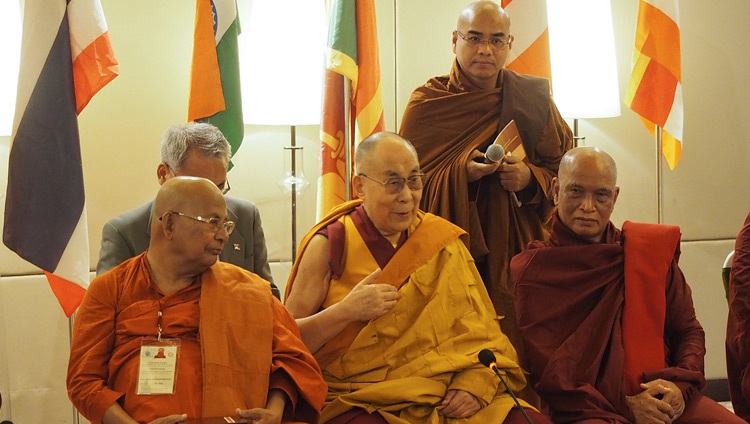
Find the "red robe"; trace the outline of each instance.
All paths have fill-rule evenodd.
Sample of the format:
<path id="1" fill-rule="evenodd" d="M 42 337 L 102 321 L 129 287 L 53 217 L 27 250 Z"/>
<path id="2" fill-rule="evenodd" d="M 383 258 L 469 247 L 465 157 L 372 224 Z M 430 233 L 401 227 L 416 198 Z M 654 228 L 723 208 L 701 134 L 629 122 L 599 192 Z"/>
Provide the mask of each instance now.
<path id="1" fill-rule="evenodd" d="M 626 390 L 625 355 L 622 318 L 625 307 L 625 247 L 628 231 L 622 232 L 609 223 L 604 242 L 596 243 L 580 238 L 555 217 L 550 241 L 530 243 L 529 249 L 513 258 L 511 271 L 516 288 L 516 303 L 519 327 L 525 348 L 525 366 L 531 372 L 530 381 L 550 409 L 555 423 L 574 422 L 585 419 L 601 419 L 607 422 L 632 423 L 633 418 L 625 400 Z M 660 253 L 662 257 L 672 258 L 665 275 L 664 359 L 661 368 L 643 369 L 642 382 L 661 378 L 674 382 L 681 390 L 688 407 L 702 398 L 699 392 L 705 384 L 703 373 L 705 349 L 704 332 L 696 318 L 690 290 L 677 264 L 678 250 Z M 693 412 L 686 409 L 683 419 L 688 420 Z"/>
<path id="2" fill-rule="evenodd" d="M 734 257 L 731 270 L 729 290 L 729 312 L 726 342 L 726 349 L 727 369 L 730 394 L 735 413 L 750 422 L 750 214 L 748 214 L 743 227 L 739 233 L 736 240 Z"/>
<path id="3" fill-rule="evenodd" d="M 301 340 L 295 321 L 267 287 L 269 283 L 254 274 L 233 265 L 218 262 L 202 273 L 194 284 L 165 296 L 151 280 L 145 252 L 98 277 L 90 285 L 75 320 L 68 373 L 68 393 L 75 407 L 93 423 L 100 423 L 105 410 L 117 401 L 136 421 L 147 422 L 171 414 L 187 413 L 189 418 L 235 415 L 235 409 L 264 408 L 271 388 L 283 390 L 291 400 L 289 420 L 316 423 L 327 391 L 319 367 Z M 156 337 L 158 314 L 161 309 L 162 337 L 181 339 L 175 391 L 173 395 L 136 395 L 141 341 L 143 337 Z"/>

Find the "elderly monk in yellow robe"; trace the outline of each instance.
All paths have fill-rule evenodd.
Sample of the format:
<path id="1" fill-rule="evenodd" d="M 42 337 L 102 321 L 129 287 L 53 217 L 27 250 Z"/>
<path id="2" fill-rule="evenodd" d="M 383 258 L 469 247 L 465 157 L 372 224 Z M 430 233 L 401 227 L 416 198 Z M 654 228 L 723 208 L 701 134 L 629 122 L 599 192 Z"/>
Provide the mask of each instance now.
<path id="1" fill-rule="evenodd" d="M 523 360 L 520 339 L 515 322 L 514 296 L 509 271 L 510 259 L 533 240 L 544 239 L 547 234 L 545 224 L 551 216 L 551 181 L 556 175 L 560 159 L 573 144 L 572 132 L 562 118 L 550 96 L 550 85 L 547 79 L 519 74 L 504 68 L 513 40 L 510 17 L 496 1 L 479 1 L 470 4 L 462 11 L 452 35 L 452 44 L 455 57 L 450 74 L 434 77 L 413 92 L 403 115 L 399 133 L 415 145 L 426 180 L 420 208 L 447 219 L 468 232 L 470 249 L 497 313 L 505 317 L 500 324 Z M 497 163 L 483 163 L 483 153 L 510 120 L 515 120 L 526 154 L 525 158 L 510 156 Z"/>
<path id="2" fill-rule="evenodd" d="M 287 289 L 286 306 L 298 322 L 303 339 L 318 360 L 329 388 L 326 405 L 322 412 L 321 423 L 350 423 L 431 424 L 456 422 L 484 424 L 524 422 L 523 414 L 492 372 L 478 363 L 478 353 L 484 348 L 496 352 L 498 367 L 513 390 L 522 389 L 526 383 L 512 346 L 500 330 L 489 298 L 462 238 L 465 232 L 442 218 L 418 211 L 423 181 L 416 152 L 408 141 L 393 133 L 377 133 L 364 140 L 358 147 L 355 160 L 357 172 L 352 185 L 360 199 L 340 205 L 311 230 L 303 240 Z M 550 423 L 543 415 L 528 407 L 528 413 L 536 423 Z"/>
<path id="3" fill-rule="evenodd" d="M 225 199 L 219 189 L 208 178 L 176 177 L 164 182 L 155 199 L 148 250 L 94 279 L 77 314 L 74 326 L 67 382 L 69 395 L 75 407 L 93 423 L 174 423 L 196 418 L 239 416 L 252 419 L 252 423 L 275 424 L 283 422 L 317 423 L 326 388 L 316 362 L 301 340 L 295 321 L 268 288 L 269 282 L 237 266 L 216 261 L 235 223 L 228 221 Z"/>

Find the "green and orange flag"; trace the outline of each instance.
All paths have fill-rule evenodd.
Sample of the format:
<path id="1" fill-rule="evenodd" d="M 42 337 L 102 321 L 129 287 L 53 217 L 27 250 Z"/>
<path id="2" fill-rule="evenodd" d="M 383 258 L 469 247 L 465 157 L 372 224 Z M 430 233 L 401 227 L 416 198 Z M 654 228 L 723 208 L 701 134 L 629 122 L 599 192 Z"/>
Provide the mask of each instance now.
<path id="1" fill-rule="evenodd" d="M 241 145 L 244 135 L 244 128 L 241 97 L 238 46 L 238 37 L 240 30 L 236 0 L 196 0 L 196 14 L 188 112 L 188 121 L 208 122 L 220 129 L 230 144 L 233 156 Z"/>
<path id="2" fill-rule="evenodd" d="M 662 136 L 661 151 L 672 170 L 677 166 L 681 155 L 683 132 L 683 104 L 681 84 L 681 66 L 679 12 L 677 0 L 640 0 L 638 16 L 632 73 L 625 95 L 624 103 L 639 115 L 650 132 L 655 136 L 656 126 L 662 127 Z"/>
<path id="3" fill-rule="evenodd" d="M 346 188 L 347 184 L 345 146 L 349 142 L 350 162 L 356 145 L 367 136 L 384 129 L 377 36 L 377 30 L 374 0 L 333 0 L 331 4 L 329 26 L 321 124 L 321 176 L 318 182 L 318 195 L 317 214 L 320 219 L 334 206 L 346 201 Z M 344 98 L 345 77 L 350 87 L 350 98 Z M 353 135 L 352 140 L 345 140 L 345 125 L 349 125 L 349 134 Z M 349 123 L 345 122 L 345 109 L 349 110 Z"/>

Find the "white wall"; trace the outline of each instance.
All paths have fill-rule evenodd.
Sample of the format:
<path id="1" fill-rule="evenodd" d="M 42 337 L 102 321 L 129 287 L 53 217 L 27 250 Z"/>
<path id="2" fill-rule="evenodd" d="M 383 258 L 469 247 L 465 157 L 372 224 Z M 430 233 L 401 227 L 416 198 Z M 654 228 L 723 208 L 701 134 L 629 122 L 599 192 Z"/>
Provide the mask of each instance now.
<path id="1" fill-rule="evenodd" d="M 684 104 L 685 108 L 685 141 L 682 161 L 676 170 L 663 172 L 664 222 L 683 227 L 682 267 L 693 289 L 697 313 L 707 332 L 706 374 L 710 378 L 725 377 L 723 342 L 726 310 L 719 270 L 750 207 L 749 128 L 743 117 L 750 116 L 750 58 L 744 50 L 750 43 L 750 32 L 737 30 L 750 20 L 750 7 L 745 0 L 700 1 L 681 0 Z M 160 136 L 169 124 L 185 121 L 192 36 L 194 3 L 181 0 L 102 0 L 114 47 L 121 64 L 121 75 L 97 95 L 79 117 L 88 213 L 92 268 L 97 258 L 101 227 L 111 217 L 150 200 L 159 188 L 155 177 Z M 16 422 L 72 422 L 63 388 L 68 336 L 67 322 L 38 271 L 2 246 L 0 250 L 0 369 L 0 392 L 4 398 L 0 419 L 12 419 Z M 458 13 L 468 0 L 438 0 L 428 3 L 409 0 L 376 0 L 386 127 L 395 130 L 411 90 L 434 75 L 448 73 L 452 59 L 450 37 Z M 246 138 L 229 175 L 233 195 L 252 200 L 260 207 L 271 261 L 284 262 L 291 258 L 290 203 L 276 183 L 283 177 L 284 149 L 289 142 L 289 128 L 246 126 Z M 624 107 L 621 117 L 580 121 L 580 131 L 589 145 L 599 145 L 612 154 L 618 163 L 621 194 L 613 220 L 619 224 L 624 220 L 657 221 L 656 148 L 637 116 Z M 305 148 L 304 171 L 311 184 L 298 203 L 299 232 L 314 225 L 316 176 L 318 161 L 318 126 L 298 127 L 297 142 Z M 621 94 L 627 83 L 633 46 L 637 1 L 612 1 Z M 5 187 L 9 138 L 0 136 L 0 187 Z M 275 280 L 283 285 L 289 264 L 275 264 Z M 294 46 L 279 46 L 283 54 L 294 54 Z M 55 405 L 46 413 L 38 405 Z M 258 58 L 259 67 L 268 62 L 268 58 Z"/>

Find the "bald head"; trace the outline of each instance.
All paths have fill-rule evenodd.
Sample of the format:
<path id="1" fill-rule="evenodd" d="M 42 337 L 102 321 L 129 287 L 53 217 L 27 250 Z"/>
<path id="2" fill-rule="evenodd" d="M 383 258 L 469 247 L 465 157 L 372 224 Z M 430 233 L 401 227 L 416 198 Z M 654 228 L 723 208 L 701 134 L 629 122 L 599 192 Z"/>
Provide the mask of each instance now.
<path id="1" fill-rule="evenodd" d="M 356 151 L 355 158 L 357 173 L 353 180 L 353 187 L 358 197 L 362 199 L 365 212 L 380 233 L 393 244 L 397 243 L 403 231 L 407 230 L 415 219 L 422 194 L 422 176 L 416 151 L 410 142 L 397 134 L 386 132 L 381 132 L 370 136 L 361 142 Z"/>
<path id="2" fill-rule="evenodd" d="M 214 183 L 208 179 L 196 177 L 173 177 L 163 183 L 154 201 L 149 248 L 147 252 L 149 262 L 152 268 L 175 278 L 186 275 L 191 276 L 203 272 L 216 262 L 232 229 L 224 225 L 227 221 L 227 211 L 224 196 Z"/>
<path id="3" fill-rule="evenodd" d="M 609 154 L 596 147 L 579 147 L 570 150 L 564 155 L 560 163 L 557 177 L 553 179 L 552 191 L 557 208 L 557 214 L 562 223 L 578 235 L 593 242 L 600 242 L 608 225 L 615 203 L 619 194 L 619 189 L 616 185 L 617 173 L 615 162 Z"/>
<path id="4" fill-rule="evenodd" d="M 154 214 L 157 218 L 169 211 L 182 211 L 189 207 L 194 209 L 204 203 L 211 203 L 211 201 L 224 200 L 221 191 L 209 180 L 204 178 L 180 176 L 169 179 L 163 184 L 157 194 L 154 204 Z"/>
<path id="5" fill-rule="evenodd" d="M 500 5 L 498 2 L 483 0 L 470 3 L 462 10 L 458 18 L 457 27 L 459 30 L 471 24 L 479 16 L 484 17 L 498 21 L 502 21 L 507 22 L 508 29 L 510 27 L 510 17 Z"/>
<path id="6" fill-rule="evenodd" d="M 588 146 L 574 148 L 566 152 L 561 160 L 558 173 L 558 176 L 562 176 L 563 174 L 572 172 L 579 164 L 586 164 L 597 169 L 603 178 L 611 179 L 614 184 L 616 184 L 617 176 L 617 172 L 616 165 L 613 159 L 609 154 L 597 147 Z"/>
<path id="7" fill-rule="evenodd" d="M 405 149 L 406 153 L 413 155 L 414 159 L 418 162 L 416 150 L 410 142 L 396 133 L 388 132 L 380 132 L 371 135 L 364 139 L 357 147 L 355 154 L 355 166 L 358 172 L 372 172 L 364 170 L 373 164 L 370 164 L 376 156 L 376 150 L 382 145 L 389 147 L 401 148 Z"/>
<path id="8" fill-rule="evenodd" d="M 501 8 L 499 4 L 491 1 L 477 1 L 466 6 L 462 11 L 459 16 L 456 28 L 452 35 L 453 51 L 456 55 L 456 60 L 460 68 L 462 81 L 480 89 L 487 90 L 496 88 L 498 77 L 507 60 L 513 41 L 513 37 L 510 32 L 511 23 L 508 14 Z"/>

